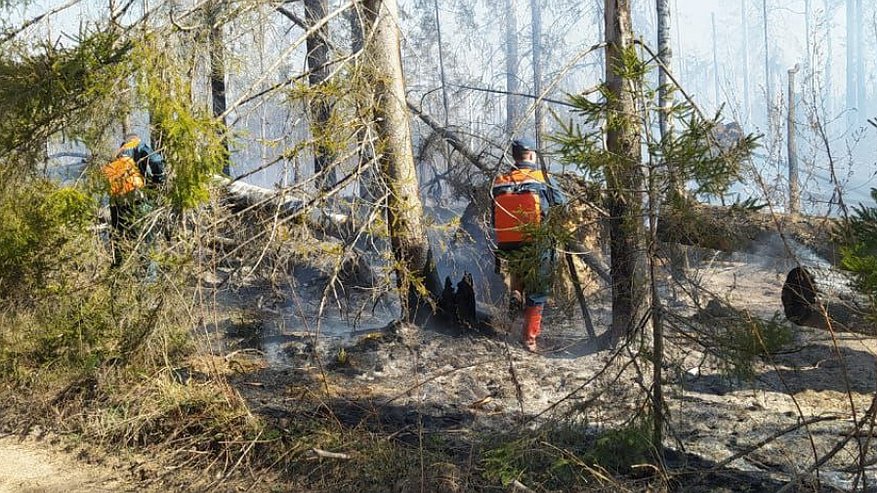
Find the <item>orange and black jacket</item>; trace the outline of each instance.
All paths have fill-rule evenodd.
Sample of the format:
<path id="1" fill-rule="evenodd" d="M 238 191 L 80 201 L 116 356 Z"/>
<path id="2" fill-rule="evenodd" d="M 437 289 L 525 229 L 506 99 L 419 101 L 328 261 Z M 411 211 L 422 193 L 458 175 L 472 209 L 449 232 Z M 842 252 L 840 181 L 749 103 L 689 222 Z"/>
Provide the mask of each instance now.
<path id="1" fill-rule="evenodd" d="M 492 224 L 495 230 L 497 246 L 500 250 L 514 249 L 526 240 L 526 236 L 509 232 L 503 233 L 502 227 L 497 224 L 497 204 L 501 201 L 496 198 L 506 194 L 520 194 L 524 192 L 529 192 L 539 197 L 538 203 L 534 204 L 539 216 L 534 222 L 538 222 L 547 215 L 550 207 L 565 204 L 566 200 L 561 189 L 532 162 L 517 162 L 509 171 L 495 178 L 492 189 L 492 196 L 494 200 L 494 206 L 492 210 Z M 527 220 L 519 217 L 522 222 Z M 520 214 L 511 214 L 520 216 Z"/>

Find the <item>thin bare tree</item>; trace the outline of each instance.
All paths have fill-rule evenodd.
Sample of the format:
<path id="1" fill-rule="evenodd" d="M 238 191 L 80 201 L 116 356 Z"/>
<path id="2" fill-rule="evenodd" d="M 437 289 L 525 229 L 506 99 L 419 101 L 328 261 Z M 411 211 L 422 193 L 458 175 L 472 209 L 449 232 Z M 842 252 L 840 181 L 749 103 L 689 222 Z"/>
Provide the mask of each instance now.
<path id="1" fill-rule="evenodd" d="M 854 110 L 858 107 L 858 95 L 856 77 L 857 73 L 856 68 L 856 63 L 858 40 L 857 35 L 858 31 L 856 25 L 856 0 L 846 0 L 846 94 L 847 116 L 848 124 L 853 124 L 855 120 Z"/>
<path id="2" fill-rule="evenodd" d="M 744 101 L 744 105 L 743 114 L 744 120 L 749 120 L 751 113 L 751 104 L 750 97 L 751 93 L 750 72 L 749 33 L 747 0 L 741 0 L 742 36 L 743 43 L 742 48 L 743 91 Z"/>

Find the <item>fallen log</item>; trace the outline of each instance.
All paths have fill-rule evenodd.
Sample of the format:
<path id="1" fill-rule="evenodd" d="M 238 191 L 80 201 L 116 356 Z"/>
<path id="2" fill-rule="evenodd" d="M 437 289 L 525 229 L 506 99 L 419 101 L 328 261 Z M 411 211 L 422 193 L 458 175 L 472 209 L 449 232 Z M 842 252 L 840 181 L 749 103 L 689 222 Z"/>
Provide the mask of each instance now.
<path id="1" fill-rule="evenodd" d="M 812 261 L 814 255 L 836 266 L 840 260 L 839 250 L 831 240 L 838 222 L 830 218 L 792 215 L 776 213 L 772 214 L 740 207 L 720 207 L 694 203 L 683 207 L 666 208 L 658 227 L 657 236 L 661 242 L 694 246 L 727 252 L 752 252 L 788 258 L 793 257 L 805 263 Z"/>
<path id="2" fill-rule="evenodd" d="M 797 325 L 839 332 L 854 332 L 877 336 L 874 322 L 869 317 L 866 300 L 852 289 L 848 278 L 842 273 L 833 269 L 815 269 L 798 266 L 789 271 L 782 289 L 781 298 L 786 318 L 791 322 Z"/>
<path id="3" fill-rule="evenodd" d="M 341 214 L 329 212 L 320 207 L 313 207 L 308 211 L 303 210 L 308 206 L 308 199 L 301 194 L 284 193 L 239 181 L 232 181 L 222 177 L 217 177 L 217 181 L 224 186 L 226 194 L 223 198 L 233 211 L 240 214 L 258 214 L 261 219 L 276 215 L 279 219 L 301 214 L 302 218 L 316 237 L 326 241 L 347 243 L 352 236 L 355 229 L 350 214 Z M 339 260 L 343 263 L 338 273 L 338 278 L 348 286 L 363 288 L 371 288 L 377 284 L 379 277 L 369 265 L 363 252 L 352 246 Z M 226 241 L 219 247 L 235 247 Z"/>

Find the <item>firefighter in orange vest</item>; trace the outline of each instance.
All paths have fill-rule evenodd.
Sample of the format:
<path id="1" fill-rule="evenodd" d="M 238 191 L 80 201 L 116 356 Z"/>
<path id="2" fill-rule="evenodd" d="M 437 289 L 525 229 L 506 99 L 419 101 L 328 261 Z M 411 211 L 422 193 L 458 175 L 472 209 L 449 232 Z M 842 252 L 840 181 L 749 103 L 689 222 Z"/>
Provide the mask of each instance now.
<path id="1" fill-rule="evenodd" d="M 536 149 L 530 140 L 520 139 L 512 142 L 512 153 L 514 163 L 508 171 L 496 177 L 492 186 L 493 208 L 492 221 L 495 235 L 497 266 L 498 273 L 505 269 L 513 310 L 517 311 L 525 303 L 522 342 L 526 349 L 534 353 L 537 349 L 536 338 L 541 330 L 541 321 L 543 309 L 548 297 L 547 293 L 554 262 L 554 246 L 543 241 L 534 241 L 526 230 L 540 224 L 551 207 L 564 205 L 566 200 L 560 188 L 541 171 L 536 163 Z M 522 272 L 521 264 L 534 266 L 529 274 Z"/>
<path id="2" fill-rule="evenodd" d="M 113 161 L 103 167 L 102 170 L 109 183 L 111 226 L 111 240 L 113 248 L 113 268 L 122 264 L 123 251 L 121 243 L 136 240 L 135 223 L 152 208 L 146 194 L 165 182 L 166 174 L 163 156 L 143 142 L 137 134 L 132 133 L 125 136 L 125 140 L 116 153 Z M 147 240 L 152 236 L 147 234 Z"/>

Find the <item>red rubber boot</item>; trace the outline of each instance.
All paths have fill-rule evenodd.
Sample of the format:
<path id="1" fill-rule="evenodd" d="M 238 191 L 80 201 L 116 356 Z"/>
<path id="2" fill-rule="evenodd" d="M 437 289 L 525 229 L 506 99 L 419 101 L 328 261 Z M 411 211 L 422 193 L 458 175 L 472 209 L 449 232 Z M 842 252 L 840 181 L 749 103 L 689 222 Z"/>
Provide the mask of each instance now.
<path id="1" fill-rule="evenodd" d="M 537 352 L 536 338 L 541 331 L 541 323 L 543 307 L 540 304 L 535 306 L 527 306 L 524 313 L 524 323 L 522 337 L 523 344 L 528 351 L 533 352 Z"/>

